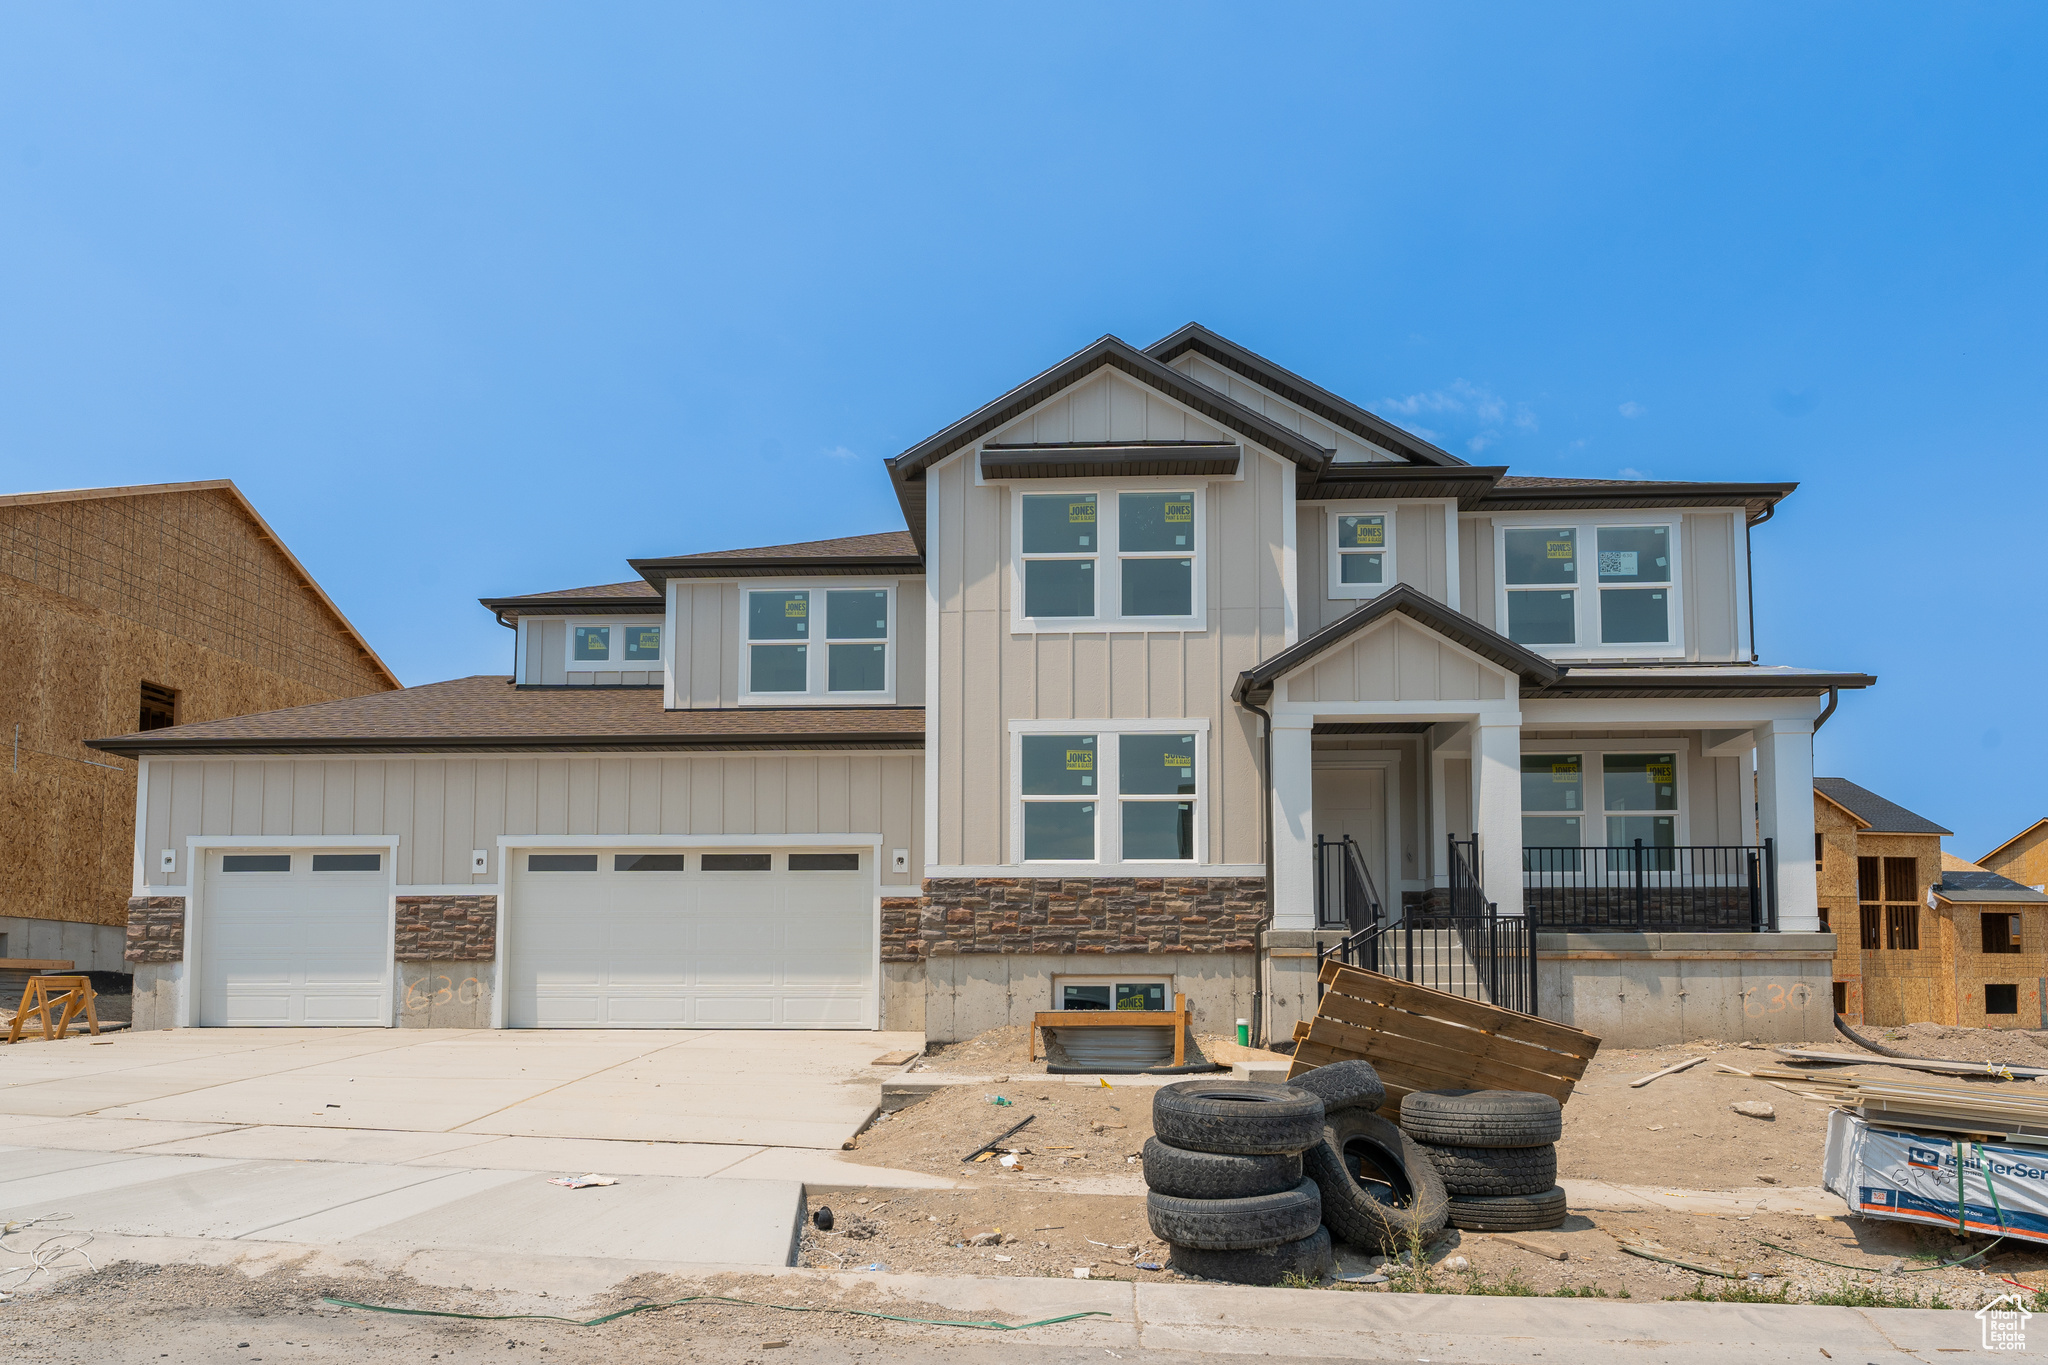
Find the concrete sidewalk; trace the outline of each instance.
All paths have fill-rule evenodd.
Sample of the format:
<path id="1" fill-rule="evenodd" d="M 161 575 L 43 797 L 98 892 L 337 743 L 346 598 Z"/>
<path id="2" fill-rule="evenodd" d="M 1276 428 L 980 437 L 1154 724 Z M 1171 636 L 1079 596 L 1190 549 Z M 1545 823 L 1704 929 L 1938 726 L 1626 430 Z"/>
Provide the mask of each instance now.
<path id="1" fill-rule="evenodd" d="M 141 1238 L 288 1244 L 331 1249 L 336 1255 L 440 1249 L 603 1257 L 687 1264 L 710 1262 L 775 1267 L 791 1264 L 805 1213 L 804 1186 L 791 1180 L 637 1176 L 611 1186 L 570 1190 L 531 1170 L 359 1163 L 243 1160 L 198 1156 L 0 1148 L 0 1222 L 38 1223 L 39 1229 Z"/>
<path id="2" fill-rule="evenodd" d="M 488 1251 L 365 1245 L 320 1249 L 245 1241 L 103 1236 L 92 1247 L 99 1259 L 238 1267 L 251 1276 L 283 1269 L 310 1276 L 396 1272 L 432 1288 L 470 1288 L 499 1296 L 495 1311 L 583 1315 L 595 1299 L 629 1276 L 649 1272 L 681 1274 L 691 1284 L 721 1270 L 766 1277 L 788 1287 L 762 1295 L 776 1302 L 816 1302 L 824 1289 L 870 1287 L 910 1314 L 1024 1322 L 1090 1310 L 1105 1315 L 996 1339 L 1048 1350 L 1176 1352 L 1339 1360 L 1427 1361 L 1434 1365 L 1522 1365 L 1552 1360 L 1564 1365 L 1693 1365 L 1921 1361 L 1977 1350 L 1980 1326 L 1971 1312 L 1395 1294 L 1249 1288 L 1165 1281 L 1150 1283 L 847 1273 L 741 1265 L 675 1265 L 645 1259 L 537 1254 L 527 1247 Z M 984 1333 L 961 1329 L 960 1346 L 993 1344 Z M 808 1327 L 792 1321 L 793 1346 Z"/>

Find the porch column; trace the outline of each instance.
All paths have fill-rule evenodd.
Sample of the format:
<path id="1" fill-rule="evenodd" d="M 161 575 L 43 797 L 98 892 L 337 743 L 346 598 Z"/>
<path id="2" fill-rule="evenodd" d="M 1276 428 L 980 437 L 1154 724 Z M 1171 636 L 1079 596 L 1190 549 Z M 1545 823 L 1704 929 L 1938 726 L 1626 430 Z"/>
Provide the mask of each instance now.
<path id="1" fill-rule="evenodd" d="M 1472 748 L 1475 794 L 1475 824 L 1482 860 L 1481 881 L 1487 899 L 1497 905 L 1501 915 L 1523 914 L 1523 896 L 1519 717 L 1504 722 L 1483 715 L 1478 722 Z"/>
<path id="2" fill-rule="evenodd" d="M 1274 887 L 1273 928 L 1277 930 L 1312 930 L 1316 928 L 1312 751 L 1312 717 L 1275 715 L 1272 722 L 1272 759 L 1273 845 L 1269 853 Z"/>
<path id="3" fill-rule="evenodd" d="M 1820 932 L 1816 878 L 1811 853 L 1814 830 L 1812 723 L 1810 719 L 1767 721 L 1755 728 L 1759 837 L 1775 840 L 1779 928 L 1786 932 Z"/>

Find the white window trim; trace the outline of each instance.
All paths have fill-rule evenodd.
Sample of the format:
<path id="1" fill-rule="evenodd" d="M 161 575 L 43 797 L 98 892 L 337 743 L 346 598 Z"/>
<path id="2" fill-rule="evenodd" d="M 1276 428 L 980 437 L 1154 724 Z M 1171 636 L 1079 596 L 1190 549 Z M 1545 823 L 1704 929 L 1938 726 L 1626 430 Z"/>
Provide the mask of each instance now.
<path id="1" fill-rule="evenodd" d="M 1208 760 L 1209 721 L 1205 718 L 1155 719 L 1018 720 L 1009 722 L 1010 864 L 1022 868 L 1097 869 L 1105 876 L 1151 875 L 1155 871 L 1166 875 L 1208 865 Z M 1188 860 L 1150 860 L 1126 862 L 1122 858 L 1121 795 L 1116 789 L 1120 773 L 1120 746 L 1103 741 L 1127 734 L 1166 734 L 1191 733 L 1195 736 L 1194 857 Z M 1095 860 L 1024 860 L 1023 851 L 1022 737 L 1028 734 L 1091 734 L 1097 737 L 1099 791 L 1110 793 L 1096 796 Z M 1161 801 L 1189 798 L 1160 796 Z"/>
<path id="2" fill-rule="evenodd" d="M 1327 504 L 1324 531 L 1326 550 L 1326 579 L 1327 595 L 1331 600 L 1369 599 L 1384 593 L 1399 582 L 1396 552 L 1397 505 L 1392 503 L 1343 502 Z M 1338 543 L 1339 517 L 1374 515 L 1385 518 L 1386 537 L 1384 546 L 1378 551 L 1382 557 L 1382 582 L 1378 584 L 1348 583 L 1341 582 L 1341 552 Z"/>
<path id="3" fill-rule="evenodd" d="M 1180 632 L 1207 628 L 1206 583 L 1208 565 L 1206 507 L 1207 477 L 1152 477 L 1093 482 L 1053 482 L 1008 485 L 1009 525 L 1010 629 L 1012 633 L 1067 633 L 1112 630 Z M 1120 525 L 1118 494 L 1188 490 L 1194 507 L 1190 548 L 1186 558 L 1192 559 L 1191 612 L 1183 617 L 1127 616 L 1121 614 Z M 1025 592 L 1022 524 L 1023 500 L 1026 495 L 1074 496 L 1093 495 L 1097 500 L 1095 563 L 1096 612 L 1095 616 L 1034 618 L 1024 615 Z M 1141 557 L 1180 558 L 1171 552 L 1142 552 Z M 1118 612 L 1108 613 L 1102 609 L 1109 598 L 1118 599 Z M 1079 554 L 1044 557 L 1081 558 Z"/>
<path id="4" fill-rule="evenodd" d="M 1521 752 L 1525 756 L 1576 754 L 1581 759 L 1582 793 L 1589 795 L 1591 787 L 1600 786 L 1600 805 L 1582 810 L 1582 842 L 1588 833 L 1583 817 L 1592 816 L 1599 818 L 1599 843 L 1582 843 L 1582 847 L 1605 847 L 1605 821 L 1609 812 L 1605 804 L 1604 777 L 1600 759 L 1607 753 L 1672 753 L 1676 755 L 1677 801 L 1674 843 L 1682 847 L 1691 846 L 1689 783 L 1690 740 L 1682 737 L 1564 739 L 1523 738 Z M 1527 815 L 1543 817 L 1563 812 L 1523 812 Z"/>
<path id="5" fill-rule="evenodd" d="M 1505 542 L 1507 531 L 1544 527 L 1571 527 L 1579 537 L 1578 580 L 1572 584 L 1543 585 L 1562 591 L 1569 587 L 1575 591 L 1575 644 L 1567 645 L 1529 644 L 1525 647 L 1545 657 L 1563 659 L 1664 659 L 1685 657 L 1683 581 L 1683 512 L 1635 511 L 1589 515 L 1577 512 L 1517 514 L 1493 518 L 1496 618 L 1501 635 L 1508 635 L 1508 596 Z M 1597 530 L 1660 526 L 1669 530 L 1672 579 L 1666 588 L 1671 640 L 1664 643 L 1600 644 L 1600 587 L 1597 574 Z M 1590 562 L 1596 571 L 1589 575 L 1584 569 Z M 1618 584 L 1613 587 L 1659 586 Z"/>
<path id="6" fill-rule="evenodd" d="M 850 579 L 744 580 L 739 585 L 738 635 L 740 706 L 809 706 L 894 704 L 897 688 L 898 640 L 900 629 L 896 580 Z M 841 590 L 883 591 L 886 595 L 889 626 L 885 638 L 885 687 L 879 691 L 839 692 L 829 691 L 829 639 L 823 634 L 798 641 L 761 642 L 775 644 L 805 644 L 808 688 L 803 692 L 754 692 L 750 673 L 754 653 L 749 635 L 750 592 L 809 592 L 817 609 L 812 618 L 822 623 L 826 618 L 824 593 Z M 875 643 L 871 640 L 840 643 Z"/>
<path id="7" fill-rule="evenodd" d="M 658 671 L 663 669 L 670 651 L 670 631 L 663 615 L 651 614 L 643 616 L 601 616 L 565 618 L 564 651 L 565 671 L 575 673 L 634 671 Z M 624 629 L 647 626 L 659 627 L 662 632 L 661 657 L 654 660 L 627 660 Z M 575 644 L 577 627 L 613 627 L 609 638 L 607 660 L 580 660 L 575 657 Z"/>

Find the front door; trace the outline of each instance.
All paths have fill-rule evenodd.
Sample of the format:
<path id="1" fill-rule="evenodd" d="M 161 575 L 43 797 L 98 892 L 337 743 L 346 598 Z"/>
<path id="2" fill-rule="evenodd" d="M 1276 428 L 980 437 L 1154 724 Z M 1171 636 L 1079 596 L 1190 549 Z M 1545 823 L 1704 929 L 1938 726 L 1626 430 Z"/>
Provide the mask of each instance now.
<path id="1" fill-rule="evenodd" d="M 1349 836 L 1360 849 L 1386 913 L 1398 913 L 1398 899 L 1392 896 L 1387 855 L 1386 788 L 1389 770 L 1378 767 L 1316 768 L 1313 791 L 1315 835 L 1334 841 Z"/>

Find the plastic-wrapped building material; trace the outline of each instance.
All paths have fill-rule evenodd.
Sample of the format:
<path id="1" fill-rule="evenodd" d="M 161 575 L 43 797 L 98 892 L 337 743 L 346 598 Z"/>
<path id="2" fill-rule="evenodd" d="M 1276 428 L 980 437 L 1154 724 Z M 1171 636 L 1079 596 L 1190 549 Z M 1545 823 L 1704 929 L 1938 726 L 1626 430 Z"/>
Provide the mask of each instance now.
<path id="1" fill-rule="evenodd" d="M 1855 1113 L 1840 1109 L 1830 1113 L 1824 1159 L 1824 1185 L 1845 1200 L 1856 1215 L 1910 1222 L 1962 1232 L 2048 1242 L 2048 1150 L 1876 1127 Z"/>

